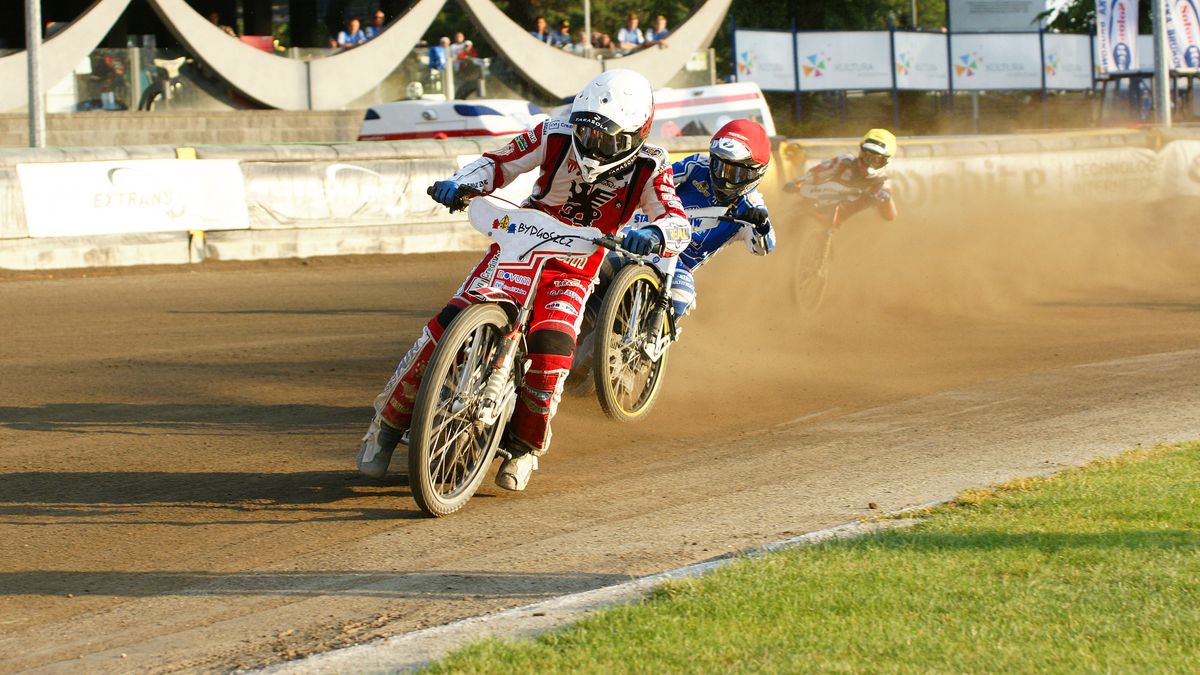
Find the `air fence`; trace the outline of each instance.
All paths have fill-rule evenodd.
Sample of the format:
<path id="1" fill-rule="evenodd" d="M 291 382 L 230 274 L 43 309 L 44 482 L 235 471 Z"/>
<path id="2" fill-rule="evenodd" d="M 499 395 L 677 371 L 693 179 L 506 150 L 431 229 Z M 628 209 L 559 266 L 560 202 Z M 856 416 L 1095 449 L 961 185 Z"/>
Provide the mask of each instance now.
<path id="1" fill-rule="evenodd" d="M 29 270 L 379 253 L 407 253 L 479 249 L 484 242 L 460 214 L 451 215 L 427 197 L 426 188 L 491 147 L 473 142 L 404 141 L 321 145 L 172 147 L 154 146 L 78 149 L 0 150 L 0 268 Z M 1200 131 L 1176 130 L 1085 131 L 986 137 L 904 138 L 892 170 L 898 200 L 907 210 L 938 203 L 958 203 L 1003 190 L 1033 204 L 1062 205 L 1065 199 L 1095 204 L 1110 201 L 1149 203 L 1180 197 L 1200 197 Z M 854 148 L 854 140 L 776 140 L 771 189 L 798 175 L 813 162 Z M 676 156 L 706 148 L 708 138 L 676 138 L 667 147 Z M 529 186 L 515 185 L 511 197 L 529 190 Z"/>

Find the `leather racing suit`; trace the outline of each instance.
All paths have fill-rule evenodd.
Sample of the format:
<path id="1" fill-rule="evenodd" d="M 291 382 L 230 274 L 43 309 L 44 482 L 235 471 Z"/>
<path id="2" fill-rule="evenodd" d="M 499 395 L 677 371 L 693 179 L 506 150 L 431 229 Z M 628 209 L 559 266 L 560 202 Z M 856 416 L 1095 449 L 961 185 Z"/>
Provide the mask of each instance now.
<path id="1" fill-rule="evenodd" d="M 812 200 L 814 208 L 836 225 L 862 210 L 874 205 L 882 218 L 889 221 L 894 220 L 897 214 L 895 203 L 891 197 L 892 187 L 885 170 L 880 169 L 868 174 L 866 167 L 854 154 L 840 154 L 811 168 L 794 184 L 803 197 Z"/>
<path id="2" fill-rule="evenodd" d="M 643 146 L 627 167 L 591 184 L 583 181 L 571 150 L 572 126 L 564 120 L 550 119 L 518 136 L 503 147 L 463 167 L 451 179 L 487 194 L 512 182 L 519 175 L 537 168 L 539 172 L 533 193 L 522 206 L 538 209 L 568 224 L 597 227 L 605 233 L 616 233 L 640 209 L 660 232 L 665 256 L 675 256 L 688 245 L 690 228 L 675 191 L 666 152 L 654 146 Z M 527 340 L 529 362 L 509 429 L 509 440 L 523 446 L 517 449 L 540 455 L 549 449 L 551 417 L 555 414 L 565 378 L 570 369 L 583 309 L 606 251 L 600 249 L 591 255 L 548 260 L 536 289 Z M 488 288 L 478 289 L 499 251 L 494 243 L 448 304 L 429 321 L 374 404 L 384 422 L 398 429 L 408 429 L 419 384 L 435 347 L 454 317 L 465 307 L 487 297 Z"/>
<path id="3" fill-rule="evenodd" d="M 710 218 L 691 217 L 692 233 L 687 247 L 681 254 L 674 271 L 671 290 L 672 305 L 676 317 L 681 317 L 694 308 L 696 303 L 694 271 L 727 245 L 735 241 L 742 241 L 750 252 L 759 256 L 766 256 L 775 248 L 775 231 L 771 226 L 765 235 L 756 234 L 754 228 L 733 223 L 717 222 Z M 697 209 L 723 208 L 736 211 L 747 206 L 766 208 L 761 192 L 754 188 L 731 204 L 720 201 L 711 187 L 709 169 L 709 153 L 698 153 L 685 158 L 672 165 L 677 194 L 685 210 L 692 217 Z M 635 225 L 647 218 L 641 213 L 635 215 Z M 609 255 L 609 264 L 619 265 L 621 260 Z M 611 275 L 607 269 L 602 277 L 609 278 L 616 272 L 612 268 Z"/>

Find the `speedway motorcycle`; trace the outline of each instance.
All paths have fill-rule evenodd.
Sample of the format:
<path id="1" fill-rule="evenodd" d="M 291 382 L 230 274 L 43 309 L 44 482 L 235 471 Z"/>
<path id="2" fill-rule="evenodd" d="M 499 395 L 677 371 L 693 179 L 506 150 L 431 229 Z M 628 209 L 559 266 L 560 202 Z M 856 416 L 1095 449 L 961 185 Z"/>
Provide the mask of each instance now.
<path id="1" fill-rule="evenodd" d="M 605 266 L 620 268 L 610 279 L 601 279 L 586 308 L 575 361 L 569 381 L 573 393 L 584 393 L 593 388 L 603 412 L 614 421 L 628 423 L 642 420 L 655 403 L 663 384 L 669 349 L 681 335 L 670 296 L 677 257 L 665 258 L 657 255 L 637 256 L 610 246 L 614 252 Z M 695 230 L 704 230 L 722 221 L 753 227 L 750 223 L 736 220 L 727 209 L 720 207 L 689 209 L 688 214 Z"/>
<path id="2" fill-rule="evenodd" d="M 863 190 L 832 181 L 817 183 L 808 181 L 806 176 L 785 185 L 785 191 L 800 196 L 800 211 L 812 225 L 801 231 L 797 249 L 800 253 L 800 260 L 792 286 L 793 301 L 803 309 L 816 310 L 822 302 L 832 264 L 834 235 L 844 221 L 841 215 L 841 205 L 857 200 L 862 196 Z"/>
<path id="3" fill-rule="evenodd" d="M 464 507 L 476 491 L 498 455 L 510 457 L 500 444 L 517 402 L 517 393 L 526 369 L 526 339 L 535 293 L 547 260 L 590 256 L 600 247 L 621 251 L 619 238 L 606 236 L 598 228 L 567 225 L 540 211 L 521 207 L 508 208 L 495 198 L 463 194 L 452 210 L 467 209 L 471 226 L 497 243 L 499 249 L 493 269 L 469 289 L 485 299 L 462 310 L 447 328 L 432 355 L 417 393 L 408 439 L 409 483 L 418 508 L 430 516 L 446 516 Z"/>

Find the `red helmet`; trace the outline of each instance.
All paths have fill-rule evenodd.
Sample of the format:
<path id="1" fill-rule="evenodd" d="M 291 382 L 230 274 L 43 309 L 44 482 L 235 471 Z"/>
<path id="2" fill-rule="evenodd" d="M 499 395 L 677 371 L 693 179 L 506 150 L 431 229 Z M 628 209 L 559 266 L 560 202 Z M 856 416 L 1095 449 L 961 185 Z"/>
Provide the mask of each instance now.
<path id="1" fill-rule="evenodd" d="M 752 190 L 761 182 L 770 160 L 771 147 L 770 140 L 764 128 L 758 123 L 748 120 L 734 120 L 721 127 L 712 138 L 710 145 L 710 177 L 713 189 L 719 200 L 725 203 L 731 203 Z"/>

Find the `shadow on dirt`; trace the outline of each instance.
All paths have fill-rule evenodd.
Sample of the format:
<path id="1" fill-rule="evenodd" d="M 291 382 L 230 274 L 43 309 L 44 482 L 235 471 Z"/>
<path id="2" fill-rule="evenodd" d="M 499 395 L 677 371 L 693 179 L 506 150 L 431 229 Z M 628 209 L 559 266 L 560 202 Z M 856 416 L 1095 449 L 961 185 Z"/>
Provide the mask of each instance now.
<path id="1" fill-rule="evenodd" d="M 583 591 L 627 581 L 631 578 L 623 575 L 575 572 L 403 571 L 386 570 L 223 572 L 191 571 L 167 572 L 94 572 L 38 570 L 25 572 L 0 573 L 0 596 L 33 595 L 117 596 L 121 597 L 204 596 L 272 596 L 315 597 L 332 595 L 403 600 L 477 601 L 491 599 L 537 600 L 545 597 Z"/>
<path id="2" fill-rule="evenodd" d="M 312 316 L 337 316 L 376 315 L 391 316 L 403 318 L 428 318 L 434 316 L 441 308 L 423 309 L 395 308 L 339 308 L 317 309 L 281 309 L 273 308 L 268 309 L 208 310 L 168 310 L 167 314 L 192 315 L 255 315 L 284 316 L 289 315 Z"/>
<path id="3" fill-rule="evenodd" d="M 304 404 L 263 405 L 235 404 L 170 404 L 72 403 L 27 407 L 0 407 L 0 427 L 23 431 L 79 433 L 139 433 L 153 432 L 210 433 L 269 431 L 291 432 L 326 431 L 346 425 L 358 427 L 364 419 L 369 420 L 370 407 L 346 407 Z"/>
<path id="4" fill-rule="evenodd" d="M 1200 312 L 1200 303 L 1143 301 L 1145 302 L 1056 302 L 1038 303 L 1042 306 L 1051 307 L 1129 309 L 1151 311 L 1185 313 L 1193 313 Z"/>
<path id="5" fill-rule="evenodd" d="M 384 481 L 372 481 L 350 472 L 250 473 L 82 472 L 25 472 L 0 474 L 0 525 L 159 525 L 178 526 L 290 524 L 300 523 L 421 518 L 421 513 L 415 509 L 404 476 L 393 476 Z M 382 507 L 378 497 L 386 498 Z"/>

